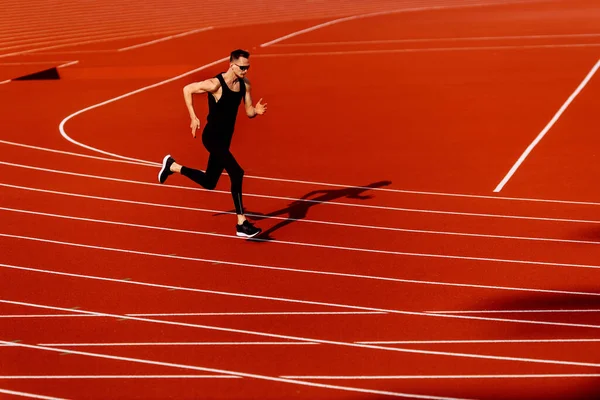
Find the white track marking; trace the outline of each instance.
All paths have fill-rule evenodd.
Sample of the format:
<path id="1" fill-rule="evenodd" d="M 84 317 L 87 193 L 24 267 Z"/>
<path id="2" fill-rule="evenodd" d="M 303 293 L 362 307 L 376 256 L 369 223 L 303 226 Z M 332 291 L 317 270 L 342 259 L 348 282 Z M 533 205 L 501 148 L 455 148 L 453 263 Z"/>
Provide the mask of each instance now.
<path id="1" fill-rule="evenodd" d="M 213 29 L 213 27 L 206 27 L 204 28 L 196 29 L 185 32 L 178 34 L 169 36 L 154 40 L 139 44 L 131 46 L 118 49 L 119 52 L 131 50 L 143 47 L 162 42 L 174 39 L 191 35 L 197 33 L 202 32 Z"/>
<path id="2" fill-rule="evenodd" d="M 10 53 L 0 54 L 0 58 L 10 57 L 20 55 L 24 55 L 39 52 L 45 50 L 51 50 L 68 47 L 73 47 L 80 46 L 86 44 L 101 43 L 117 41 L 127 39 L 131 39 L 136 38 L 153 36 L 153 34 L 146 34 L 126 35 L 127 36 L 117 35 L 107 36 L 106 38 L 102 38 L 86 40 L 83 40 L 75 38 L 72 40 L 78 40 L 75 42 L 71 42 L 60 44 L 58 44 L 31 49 L 24 50 L 20 50 Z M 26 47 L 22 45 L 20 46 L 12 46 L 15 47 Z"/>
<path id="3" fill-rule="evenodd" d="M 372 209 L 378 209 L 392 211 L 410 212 L 434 214 L 478 217 L 544 221 L 563 222 L 584 223 L 599 224 L 600 221 L 552 218 L 541 217 L 519 216 L 503 215 L 499 214 L 473 213 L 408 208 L 369 205 L 361 204 L 345 203 L 330 201 L 323 202 L 316 200 L 264 195 L 251 193 L 245 193 L 244 196 L 251 197 L 264 198 L 289 201 L 311 203 L 335 206 L 354 207 Z M 201 191 L 208 192 L 204 188 L 181 186 L 167 186 L 156 183 L 115 178 L 103 176 L 76 173 L 67 171 L 49 169 L 5 162 L 0 161 L 0 165 L 4 165 L 14 167 L 65 175 L 133 184 L 155 187 L 169 187 L 184 190 Z M 230 195 L 230 192 L 217 190 L 211 190 L 215 193 Z M 362 187 L 355 187 L 359 189 Z M 598 205 L 594 203 L 592 205 Z"/>
<path id="4" fill-rule="evenodd" d="M 546 203 L 558 204 L 581 205 L 600 206 L 600 202 L 571 201 L 567 200 L 523 198 L 498 196 L 481 195 L 454 193 L 450 193 L 396 189 L 351 185 L 314 181 L 299 180 L 248 175 L 244 175 L 245 178 L 291 183 L 345 188 L 366 189 L 372 191 L 378 191 L 403 194 L 411 194 L 463 198 L 492 200 L 515 201 Z M 124 163 L 149 167 L 160 167 L 161 163 L 156 163 L 133 161 L 111 158 L 100 157 L 46 148 L 0 140 L 0 143 L 10 145 L 44 151 L 99 160 Z M 17 164 L 8 164 L 6 165 L 21 166 Z M 580 221 L 584 223 L 590 221 Z M 572 220 L 563 220 L 567 222 Z M 26 165 L 21 167 L 27 168 Z M 596 223 L 599 221 L 591 221 Z"/>
<path id="5" fill-rule="evenodd" d="M 265 43 L 261 44 L 260 47 L 267 47 L 294 37 L 330 26 L 341 23 L 350 21 L 394 14 L 441 10 L 482 7 L 489 6 L 492 4 L 478 3 L 473 4 L 437 6 L 420 7 L 397 9 L 350 16 L 336 19 L 307 28 L 281 37 Z"/>
<path id="6" fill-rule="evenodd" d="M 53 46 L 57 45 L 62 46 L 68 45 L 75 46 L 79 44 L 94 43 L 97 41 L 116 40 L 133 36 L 140 37 L 138 33 L 133 33 L 130 35 L 123 32 L 111 32 L 109 33 L 96 33 L 85 35 L 72 36 L 62 39 L 47 37 L 36 39 L 31 38 L 11 41 L 6 41 L 1 44 L 0 51 L 15 50 L 17 52 L 22 51 L 26 51 L 30 49 L 34 46 L 44 46 L 49 45 Z M 156 36 L 142 33 L 143 37 Z M 17 49 L 24 49 L 22 50 L 16 50 Z"/>
<path id="7" fill-rule="evenodd" d="M 504 263 L 513 263 L 533 265 L 540 265 L 574 267 L 589 268 L 599 269 L 599 265 L 567 263 L 558 263 L 539 261 L 504 259 L 481 257 L 409 252 L 366 248 L 331 245 L 304 242 L 254 238 L 253 241 L 284 245 L 323 249 L 386 255 L 432 258 L 443 259 L 455 259 L 475 261 L 480 261 Z M 4 207 L 0 207 L 0 211 L 17 213 L 83 222 L 87 222 L 141 229 L 187 234 L 237 240 L 241 240 L 238 237 L 227 234 L 172 228 L 150 225 L 136 224 L 117 221 L 78 217 L 60 214 L 48 213 Z"/>
<path id="8" fill-rule="evenodd" d="M 502 340 L 431 340 L 409 341 L 360 341 L 356 343 L 369 344 L 381 344 L 385 345 L 396 344 L 415 344 L 419 345 L 428 344 L 504 344 L 515 343 L 513 344 L 524 343 L 532 344 L 539 343 L 577 343 L 596 342 L 600 342 L 600 339 L 522 339 Z"/>
<path id="9" fill-rule="evenodd" d="M 209 312 L 203 313 L 154 313 L 132 314 L 124 314 L 128 316 L 140 316 L 144 317 L 161 316 L 175 317 L 184 316 L 267 316 L 284 315 L 288 316 L 299 315 L 383 315 L 387 313 L 383 312 L 229 312 L 227 313 Z M 73 314 L 8 314 L 4 315 L 0 315 L 0 318 L 14 319 L 21 318 L 37 318 L 86 317 L 90 317 L 89 315 Z M 0 264 L 0 268 L 4 266 Z"/>
<path id="10" fill-rule="evenodd" d="M 275 44 L 274 47 L 304 47 L 342 45 L 380 44 L 409 43 L 445 42 L 476 41 L 514 40 L 541 39 L 584 38 L 593 38 L 600 37 L 600 33 L 582 34 L 560 34 L 538 35 L 508 36 L 495 36 L 473 37 L 425 38 L 399 39 L 370 40 L 348 41 L 321 42 L 303 43 L 293 43 Z"/>
<path id="11" fill-rule="evenodd" d="M 286 346 L 290 345 L 294 346 L 299 345 L 317 345 L 320 343 L 304 342 L 294 342 L 290 341 L 270 342 L 264 341 L 262 342 L 132 342 L 128 343 L 124 342 L 108 343 L 41 343 L 37 345 L 41 346 L 64 347 L 127 347 L 150 346 Z"/>
<path id="12" fill-rule="evenodd" d="M 494 190 L 496 193 L 501 191 L 514 174 L 534 148 L 554 125 L 577 96 L 592 78 L 600 67 L 600 60 L 598 60 L 592 69 L 576 89 L 558 111 L 542 131 L 527 148 L 510 170 Z"/>
<path id="13" fill-rule="evenodd" d="M 74 113 L 62 120 L 59 126 L 59 130 L 61 134 L 65 139 L 74 144 L 81 147 L 110 156 L 131 161 L 135 161 L 155 166 L 159 166 L 162 164 L 159 163 L 123 156 L 105 151 L 86 145 L 75 140 L 68 136 L 64 128 L 65 124 L 74 117 L 88 111 L 114 102 L 162 85 L 179 79 L 223 62 L 229 59 L 229 57 L 225 57 L 190 71 L 152 85 L 147 86 L 125 94 L 85 108 Z"/>
<path id="14" fill-rule="evenodd" d="M 426 311 L 430 313 L 445 314 L 495 314 L 493 313 L 499 314 L 526 313 L 596 313 L 600 312 L 600 309 L 581 309 L 577 310 L 559 309 L 554 310 L 464 310 L 442 311 Z"/>
<path id="15" fill-rule="evenodd" d="M 565 291 L 555 290 L 483 285 L 460 283 L 414 280 L 368 275 L 353 274 L 325 271 L 280 267 L 264 265 L 233 262 L 229 261 L 188 257 L 147 252 L 90 245 L 23 236 L 4 234 L 0 233 L 0 237 L 3 237 L 75 247 L 121 253 L 187 261 L 215 264 L 288 272 L 361 279 L 425 285 L 500 290 L 524 292 L 576 295 L 598 297 L 600 293 L 590 292 Z M 46 273 L 77 277 L 87 277 L 84 275 L 66 274 L 38 269 L 33 269 L 0 263 L 0 267 L 19 269 Z M 178 287 L 155 285 L 158 287 L 162 287 L 181 290 L 187 290 L 184 288 Z"/>
<path id="16" fill-rule="evenodd" d="M 56 67 L 57 69 L 60 68 L 64 68 L 69 66 L 74 65 L 79 63 L 79 61 L 70 61 L 72 62 L 65 63 L 60 65 Z"/>
<path id="17" fill-rule="evenodd" d="M 382 314 L 387 314 L 383 312 L 232 312 L 226 313 L 207 312 L 203 313 L 161 313 L 139 314 L 125 314 L 129 316 L 257 316 L 280 315 L 288 315 L 286 316 L 295 315 L 359 315 Z"/>
<path id="18" fill-rule="evenodd" d="M 34 62 L 12 62 L 0 63 L 0 66 L 16 66 L 33 65 L 37 65 L 56 64 L 60 64 L 72 62 L 74 61 L 36 61 Z"/>
<path id="19" fill-rule="evenodd" d="M 600 374 L 526 374 L 522 375 L 514 374 L 508 374 L 504 375 L 390 375 L 368 376 L 281 376 L 282 378 L 293 379 L 320 380 L 410 380 L 439 379 L 468 379 L 472 380 L 481 379 L 536 379 L 559 378 L 593 378 L 600 377 Z"/>
<path id="20" fill-rule="evenodd" d="M 1 303 L 25 306 L 36 308 L 75 312 L 84 314 L 101 316 L 164 325 L 177 326 L 223 332 L 244 334 L 253 336 L 268 337 L 329 345 L 344 347 L 367 349 L 405 353 L 435 355 L 451 357 L 520 362 L 539 364 L 582 366 L 600 368 L 600 363 L 593 363 L 530 358 L 487 355 L 467 353 L 435 351 L 373 345 L 368 345 L 356 343 L 285 335 L 240 329 L 228 328 L 218 326 L 187 323 L 153 319 L 134 317 L 129 317 L 122 315 L 88 311 L 84 310 L 75 310 L 57 307 L 24 302 L 5 300 L 0 300 Z M 21 343 L 10 342 L 15 346 L 20 347 Z M 600 325 L 594 327 L 600 330 Z"/>
<path id="21" fill-rule="evenodd" d="M 39 52 L 35 54 L 28 54 L 26 55 L 33 56 L 56 55 L 69 55 L 74 54 L 78 55 L 85 54 L 95 54 L 114 53 L 117 51 L 115 50 L 103 50 L 100 49 L 96 50 L 76 50 L 49 52 Z"/>
<path id="22" fill-rule="evenodd" d="M 15 346 L 32 349 L 69 354 L 106 359 L 161 366 L 222 374 L 255 379 L 287 383 L 298 385 L 344 391 L 391 396 L 400 397 L 407 397 L 417 399 L 448 400 L 466 400 L 464 399 L 455 399 L 430 396 L 383 391 L 358 388 L 334 385 L 328 385 L 301 381 L 255 374 L 201 367 L 190 365 L 156 361 L 129 357 L 111 356 L 113 355 L 78 351 L 48 347 L 23 344 L 20 343 Z M 9 343 L 11 342 L 0 341 L 0 343 Z"/>
<path id="23" fill-rule="evenodd" d="M 79 317 L 92 317 L 88 315 L 72 314 L 7 314 L 5 315 L 0 315 L 0 318 L 9 319 L 32 318 L 59 318 L 63 317 L 68 318 Z"/>
<path id="24" fill-rule="evenodd" d="M 44 375 L 12 375 L 14 376 L 6 375 L 4 376 L 0 376 L 0 380 L 63 380 L 86 379 L 94 380 L 103 379 L 240 379 L 240 377 L 229 375 Z"/>
<path id="25" fill-rule="evenodd" d="M 515 45 L 493 46 L 450 47 L 422 48 L 384 49 L 386 50 L 359 50 L 337 51 L 306 52 L 284 53 L 265 53 L 253 55 L 254 57 L 269 58 L 294 57 L 319 56 L 332 56 L 355 55 L 386 54 L 409 53 L 438 52 L 490 51 L 505 50 L 520 50 L 543 49 L 570 48 L 577 48 L 600 47 L 600 43 L 579 43 L 575 44 L 557 44 L 535 45 Z"/>
<path id="26" fill-rule="evenodd" d="M 555 378 L 593 378 L 600 377 L 600 374 L 542 374 L 512 375 L 509 374 L 505 375 L 395 375 L 373 376 L 281 376 L 281 378 L 289 379 L 342 380 L 388 380 L 413 379 L 417 380 L 426 379 L 532 379 Z M 0 380 L 76 380 L 85 379 L 94 380 L 117 379 L 240 379 L 240 377 L 224 375 L 49 375 L 45 376 L 41 375 L 34 375 L 12 376 L 0 376 Z"/>
<path id="27" fill-rule="evenodd" d="M 149 167 L 155 167 L 145 164 L 135 161 L 131 161 L 119 159 L 103 157 L 95 156 L 90 155 L 59 150 L 18 143 L 4 140 L 0 140 L 1 144 L 9 145 L 19 147 L 48 152 L 79 157 L 98 160 L 105 161 L 137 165 Z"/>
<path id="28" fill-rule="evenodd" d="M 0 80 L 0 85 L 2 84 L 6 84 L 11 82 L 10 78 L 9 80 L 1 81 Z"/>
<path id="29" fill-rule="evenodd" d="M 50 400 L 65 400 L 65 399 L 40 395 L 23 392 L 13 391 L 12 390 L 0 389 L 0 393 L 19 397 L 31 398 L 35 399 Z"/>
<path id="30" fill-rule="evenodd" d="M 437 314 L 417 311 L 409 311 L 368 307 L 334 303 L 319 302 L 286 298 L 253 295 L 247 294 L 190 288 L 148 283 L 85 275 L 43 270 L 0 264 L 0 267 L 48 274 L 109 282 L 122 283 L 150 287 L 170 289 L 232 297 L 246 298 L 298 304 L 305 304 L 358 310 L 382 312 L 387 313 L 394 314 L 457 319 L 463 319 L 481 321 L 503 322 L 557 326 L 583 327 L 587 328 L 600 329 L 600 326 L 579 324 L 570 324 L 541 321 L 534 321 L 515 319 L 503 319 L 456 315 Z M 102 317 L 106 314 L 93 314 L 93 316 Z M 79 310 L 68 310 L 77 314 Z M 88 313 L 82 313 L 86 315 L 92 315 Z M 132 318 L 136 319 L 136 317 L 127 317 Z"/>
<path id="31" fill-rule="evenodd" d="M 299 219 L 273 216 L 264 216 L 250 213 L 246 213 L 247 216 L 306 223 L 367 229 L 412 233 L 465 237 L 472 237 L 514 240 L 537 241 L 544 242 L 585 244 L 600 245 L 599 241 L 591 241 L 551 238 L 500 235 L 443 231 L 424 230 L 356 224 L 318 220 L 303 218 Z M 211 213 L 236 214 L 234 212 L 223 210 L 218 210 L 179 206 L 157 203 L 144 202 L 79 194 L 75 193 L 48 190 L 14 185 L 0 183 L 0 187 L 3 187 L 64 196 L 120 203 L 190 211 Z M 600 223 L 599 220 L 594 223 Z"/>

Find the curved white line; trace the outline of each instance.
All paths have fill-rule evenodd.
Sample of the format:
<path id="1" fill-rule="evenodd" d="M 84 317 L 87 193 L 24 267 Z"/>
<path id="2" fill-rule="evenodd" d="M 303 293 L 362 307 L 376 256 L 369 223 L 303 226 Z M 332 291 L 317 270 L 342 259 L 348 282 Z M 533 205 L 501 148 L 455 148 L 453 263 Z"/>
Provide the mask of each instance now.
<path id="1" fill-rule="evenodd" d="M 144 164 L 155 166 L 160 166 L 160 163 L 124 156 L 109 152 L 86 145 L 71 138 L 65 131 L 64 127 L 67 122 L 74 117 L 88 111 L 114 102 L 133 95 L 165 84 L 179 79 L 205 69 L 222 62 L 226 61 L 229 57 L 225 57 L 169 79 L 136 90 L 125 94 L 85 108 L 74 113 L 62 120 L 59 126 L 59 131 L 64 138 L 75 145 L 100 153 L 125 160 L 134 161 Z"/>

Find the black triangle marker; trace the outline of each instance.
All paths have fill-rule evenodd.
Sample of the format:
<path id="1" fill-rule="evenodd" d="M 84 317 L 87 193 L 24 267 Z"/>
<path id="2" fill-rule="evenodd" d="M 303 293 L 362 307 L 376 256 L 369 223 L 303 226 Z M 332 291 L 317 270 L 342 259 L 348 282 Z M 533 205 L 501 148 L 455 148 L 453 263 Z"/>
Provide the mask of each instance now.
<path id="1" fill-rule="evenodd" d="M 12 79 L 13 81 L 26 80 L 56 80 L 61 78 L 56 67 L 52 67 L 52 68 L 26 75 L 16 78 Z"/>

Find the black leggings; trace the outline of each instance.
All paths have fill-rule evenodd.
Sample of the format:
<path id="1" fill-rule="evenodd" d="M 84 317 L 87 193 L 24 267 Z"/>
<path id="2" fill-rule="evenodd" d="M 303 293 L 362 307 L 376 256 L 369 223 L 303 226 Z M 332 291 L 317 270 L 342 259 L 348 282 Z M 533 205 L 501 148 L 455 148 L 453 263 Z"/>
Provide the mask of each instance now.
<path id="1" fill-rule="evenodd" d="M 205 172 L 182 166 L 181 170 L 181 174 L 187 177 L 200 185 L 206 189 L 210 190 L 214 189 L 224 169 L 228 173 L 231 183 L 231 192 L 233 200 L 235 206 L 236 214 L 243 214 L 242 193 L 242 183 L 244 172 L 228 149 L 213 150 L 210 153 L 207 167 Z"/>

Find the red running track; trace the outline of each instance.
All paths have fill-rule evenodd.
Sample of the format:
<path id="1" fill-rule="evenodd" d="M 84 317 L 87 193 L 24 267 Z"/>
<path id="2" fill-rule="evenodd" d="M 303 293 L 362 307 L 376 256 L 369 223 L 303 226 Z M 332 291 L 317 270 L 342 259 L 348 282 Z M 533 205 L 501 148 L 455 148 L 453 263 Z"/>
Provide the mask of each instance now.
<path id="1" fill-rule="evenodd" d="M 211 30 L 190 20 L 184 2 L 164 11 L 163 22 L 140 24 L 150 11 L 124 7 L 122 23 L 112 20 L 114 9 L 107 2 L 84 24 L 86 10 L 73 3 L 55 16 L 55 25 L 29 18 L 0 34 L 0 80 L 73 60 L 79 63 L 60 68 L 61 80 L 2 83 L 4 127 L 0 140 L 0 398 L 137 399 L 375 399 L 392 397 L 440 399 L 586 399 L 599 397 L 600 357 L 599 229 L 595 125 L 599 77 L 593 75 L 499 194 L 492 191 L 599 60 L 599 6 L 589 0 L 516 2 L 488 1 L 483 5 L 433 1 L 356 4 L 325 8 L 253 9 L 245 22 L 233 27 L 217 12 Z M 251 121 L 240 117 L 232 150 L 246 170 L 245 201 L 250 217 L 268 233 L 256 242 L 235 239 L 227 176 L 210 193 L 176 175 L 165 185 L 156 184 L 157 164 L 167 152 L 186 165 L 204 167 L 207 156 L 200 142 L 190 137 L 180 90 L 185 83 L 213 76 L 228 66 L 219 59 L 236 47 L 250 48 L 255 101 L 262 96 L 269 104 L 269 114 Z M 204 98 L 195 102 L 201 116 L 207 112 Z M 380 14 L 341 20 L 337 18 L 376 12 Z M 27 11 L 12 4 L 14 16 Z M 70 143 L 60 133 L 88 148 Z"/>

